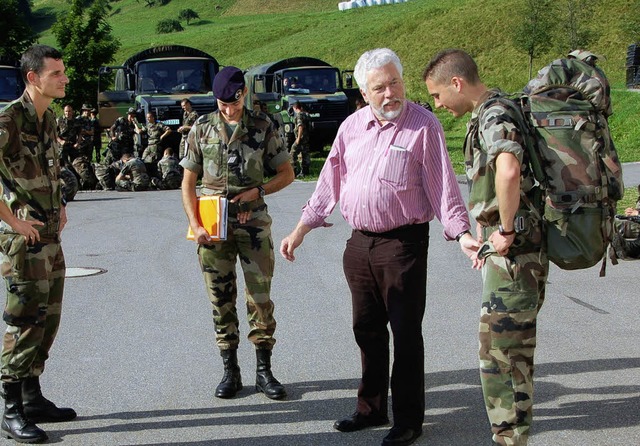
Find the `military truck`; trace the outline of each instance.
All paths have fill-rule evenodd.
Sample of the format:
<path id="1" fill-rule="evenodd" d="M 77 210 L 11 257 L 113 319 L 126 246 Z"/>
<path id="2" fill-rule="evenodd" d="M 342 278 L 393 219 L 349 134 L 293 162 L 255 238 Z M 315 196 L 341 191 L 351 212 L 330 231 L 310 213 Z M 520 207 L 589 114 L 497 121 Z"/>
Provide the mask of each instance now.
<path id="1" fill-rule="evenodd" d="M 250 67 L 244 74 L 249 93 L 247 97 L 247 107 L 251 108 L 256 101 L 266 103 L 269 112 L 277 123 L 281 135 L 286 142 L 289 149 L 295 139 L 292 106 L 297 100 L 305 107 L 309 115 L 311 124 L 310 139 L 312 150 L 321 150 L 323 146 L 332 142 L 341 123 L 353 110 L 355 98 L 359 93 L 357 88 L 353 88 L 351 71 L 341 71 L 323 60 L 307 57 L 294 57 Z"/>
<path id="2" fill-rule="evenodd" d="M 25 88 L 21 73 L 17 62 L 13 60 L 1 57 L 0 58 L 0 109 L 21 96 Z"/>
<path id="3" fill-rule="evenodd" d="M 136 108 L 138 123 L 146 123 L 146 114 L 150 111 L 155 111 L 158 120 L 175 130 L 181 125 L 183 113 L 181 102 L 183 98 L 189 98 L 194 108 L 201 116 L 218 108 L 212 92 L 213 77 L 219 72 L 219 64 L 214 57 L 198 49 L 177 45 L 169 45 L 150 48 L 135 54 L 118 66 L 105 66 L 100 68 L 98 101 L 99 121 L 102 128 L 109 128 L 117 118 L 126 115 L 128 108 Z M 177 149 L 181 135 L 174 131 L 168 144 Z"/>

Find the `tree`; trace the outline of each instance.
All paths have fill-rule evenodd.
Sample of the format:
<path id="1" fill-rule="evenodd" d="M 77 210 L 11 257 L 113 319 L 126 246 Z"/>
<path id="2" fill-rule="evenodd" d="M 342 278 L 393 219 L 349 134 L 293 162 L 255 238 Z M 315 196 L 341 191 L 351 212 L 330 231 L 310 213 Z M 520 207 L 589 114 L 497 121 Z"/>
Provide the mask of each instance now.
<path id="1" fill-rule="evenodd" d="M 187 24 L 188 25 L 189 25 L 191 20 L 199 19 L 200 18 L 197 12 L 191 9 L 184 9 L 179 12 L 178 19 L 181 20 L 185 20 Z"/>
<path id="2" fill-rule="evenodd" d="M 0 45 L 0 55 L 9 59 L 18 60 L 23 52 L 36 41 L 37 36 L 29 26 L 27 21 L 31 12 L 29 3 L 22 0 L 0 0 L 0 28 L 3 34 Z"/>
<path id="3" fill-rule="evenodd" d="M 70 82 L 67 88 L 67 94 L 64 100 L 79 109 L 84 102 L 94 103 L 98 85 L 98 71 L 100 66 L 109 64 L 113 61 L 114 55 L 120 46 L 120 42 L 112 35 L 112 29 L 106 20 L 110 9 L 109 0 L 95 0 L 87 10 L 84 5 L 87 0 L 71 0 L 71 9 L 57 19 L 52 28 L 53 33 L 63 54 L 67 74 Z"/>
<path id="4" fill-rule="evenodd" d="M 172 19 L 163 19 L 158 22 L 156 26 L 156 32 L 159 34 L 163 34 L 183 31 L 184 29 L 178 20 Z"/>
<path id="5" fill-rule="evenodd" d="M 513 43 L 517 50 L 526 53 L 529 57 L 529 78 L 532 78 L 533 65 L 533 61 L 536 55 L 544 51 L 550 47 L 553 28 L 554 23 L 552 11 L 553 0 L 522 0 L 521 7 L 517 15 L 522 21 L 517 24 L 513 34 Z"/>
<path id="6" fill-rule="evenodd" d="M 558 40 L 558 50 L 565 54 L 574 49 L 585 49 L 595 40 L 595 33 L 585 26 L 592 21 L 594 10 L 593 0 L 566 0 L 558 5 L 561 7 L 559 16 L 561 20 L 560 35 Z"/>

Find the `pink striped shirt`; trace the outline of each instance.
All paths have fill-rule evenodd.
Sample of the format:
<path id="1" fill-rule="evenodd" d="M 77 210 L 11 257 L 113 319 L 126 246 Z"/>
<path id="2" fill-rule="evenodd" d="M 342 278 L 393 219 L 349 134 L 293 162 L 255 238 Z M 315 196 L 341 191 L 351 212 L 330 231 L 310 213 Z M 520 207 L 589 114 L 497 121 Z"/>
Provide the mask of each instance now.
<path id="1" fill-rule="evenodd" d="M 436 217 L 443 223 L 445 239 L 450 240 L 470 227 L 466 208 L 447 153 L 442 126 L 435 116 L 421 106 L 405 100 L 405 106 L 401 115 L 394 121 L 381 126 L 368 105 L 349 116 L 341 126 L 319 177 L 315 191 L 303 209 L 302 222 L 312 228 L 321 227 L 339 201 L 342 215 L 352 228 L 372 232 L 384 232 L 404 225 L 424 223 Z"/>

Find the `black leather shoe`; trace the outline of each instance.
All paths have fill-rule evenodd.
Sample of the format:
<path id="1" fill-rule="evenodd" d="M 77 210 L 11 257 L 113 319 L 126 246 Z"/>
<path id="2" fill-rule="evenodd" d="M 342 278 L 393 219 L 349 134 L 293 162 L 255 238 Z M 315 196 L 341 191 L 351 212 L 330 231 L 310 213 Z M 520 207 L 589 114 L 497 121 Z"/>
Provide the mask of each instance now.
<path id="1" fill-rule="evenodd" d="M 380 426 L 388 424 L 390 420 L 386 417 L 376 416 L 367 416 L 363 415 L 358 412 L 356 412 L 349 417 L 336 421 L 333 426 L 337 430 L 343 432 L 352 432 L 364 429 L 369 427 Z"/>
<path id="2" fill-rule="evenodd" d="M 405 446 L 413 444 L 422 434 L 422 429 L 414 430 L 414 429 L 399 427 L 394 427 L 390 429 L 390 430 L 388 435 L 383 439 L 382 446 Z"/>

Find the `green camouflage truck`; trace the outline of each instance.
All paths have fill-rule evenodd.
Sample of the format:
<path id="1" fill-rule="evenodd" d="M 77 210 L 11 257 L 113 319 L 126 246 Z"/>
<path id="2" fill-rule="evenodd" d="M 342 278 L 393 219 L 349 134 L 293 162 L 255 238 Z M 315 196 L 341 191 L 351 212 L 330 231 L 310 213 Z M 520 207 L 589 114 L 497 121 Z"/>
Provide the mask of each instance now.
<path id="1" fill-rule="evenodd" d="M 0 56 L 0 110 L 9 103 L 21 96 L 25 88 L 21 73 L 17 62 Z"/>
<path id="2" fill-rule="evenodd" d="M 295 139 L 292 106 L 298 100 L 305 108 L 309 115 L 311 124 L 310 141 L 313 150 L 320 150 L 327 144 L 332 142 L 339 126 L 354 109 L 355 98 L 359 95 L 358 88 L 353 88 L 351 71 L 342 71 L 323 60 L 307 57 L 294 57 L 250 67 L 244 74 L 249 93 L 247 97 L 247 107 L 252 108 L 256 100 L 267 104 L 268 111 L 277 123 L 281 135 L 286 142 L 289 149 Z"/>
<path id="3" fill-rule="evenodd" d="M 198 49 L 177 45 L 167 45 L 150 48 L 135 54 L 118 66 L 105 66 L 100 68 L 98 100 L 99 122 L 103 129 L 109 128 L 118 117 L 126 116 L 128 108 L 132 107 L 136 109 L 138 122 L 145 123 L 148 111 L 155 111 L 158 120 L 175 130 L 181 125 L 183 113 L 181 102 L 183 98 L 188 98 L 200 116 L 218 108 L 212 92 L 213 77 L 219 72 L 219 64 L 214 57 Z M 173 131 L 169 143 L 177 151 L 181 134 Z"/>

